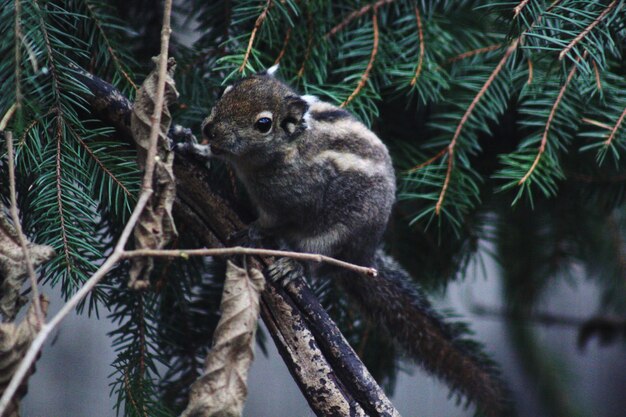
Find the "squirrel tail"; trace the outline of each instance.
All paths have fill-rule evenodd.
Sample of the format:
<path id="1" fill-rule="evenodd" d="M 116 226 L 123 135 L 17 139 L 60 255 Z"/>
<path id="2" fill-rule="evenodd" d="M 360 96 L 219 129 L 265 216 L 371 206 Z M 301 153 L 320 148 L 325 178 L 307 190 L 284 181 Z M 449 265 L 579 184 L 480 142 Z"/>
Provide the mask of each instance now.
<path id="1" fill-rule="evenodd" d="M 448 385 L 453 393 L 460 393 L 476 405 L 479 412 L 490 417 L 499 417 L 515 415 L 511 409 L 508 390 L 500 378 L 497 366 L 483 353 L 480 344 L 465 338 L 468 332 L 462 323 L 446 323 L 440 315 L 434 310 L 422 291 L 413 281 L 407 272 L 394 260 L 382 251 L 377 250 L 373 266 L 378 270 L 378 276 L 343 281 L 342 288 L 360 305 L 362 312 L 384 327 L 404 352 L 429 372 L 435 375 Z M 368 285 L 359 285 L 365 278 Z"/>

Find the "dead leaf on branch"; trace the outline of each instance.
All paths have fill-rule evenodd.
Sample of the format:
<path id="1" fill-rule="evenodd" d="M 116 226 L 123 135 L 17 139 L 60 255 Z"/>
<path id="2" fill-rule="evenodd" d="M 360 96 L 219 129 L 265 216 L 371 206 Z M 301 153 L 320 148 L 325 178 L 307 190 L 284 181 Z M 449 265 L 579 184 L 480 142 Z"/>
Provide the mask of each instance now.
<path id="1" fill-rule="evenodd" d="M 3 317 L 3 321 L 13 321 L 21 306 L 25 304 L 26 300 L 20 296 L 21 287 L 28 278 L 28 270 L 24 258 L 21 244 L 15 228 L 4 214 L 6 209 L 0 203 L 0 313 Z M 52 258 L 55 253 L 51 246 L 41 245 L 30 243 L 28 245 L 31 261 L 34 267 Z"/>
<path id="2" fill-rule="evenodd" d="M 167 107 L 176 102 L 178 95 L 173 78 L 175 67 L 175 60 L 171 57 L 168 61 L 167 76 L 165 84 L 165 97 L 157 142 L 157 154 L 155 162 L 153 181 L 153 193 L 138 221 L 134 231 L 135 249 L 161 249 L 178 236 L 172 215 L 172 207 L 175 197 L 175 179 L 172 168 L 174 158 L 174 154 L 171 150 L 167 134 L 171 121 L 171 115 Z M 157 93 L 158 73 L 158 67 L 155 66 L 138 91 L 131 116 L 131 130 L 138 149 L 138 164 L 143 170 L 146 165 L 146 158 L 150 144 L 149 140 Z M 140 289 L 148 286 L 148 280 L 154 264 L 153 259 L 149 257 L 140 257 L 132 260 L 129 285 L 132 289 Z M 155 63 L 158 59 L 152 58 Z"/>
<path id="3" fill-rule="evenodd" d="M 203 375 L 192 385 L 189 404 L 181 417 L 237 417 L 241 415 L 247 394 L 247 375 L 254 356 L 255 337 L 260 309 L 259 299 L 265 283 L 262 273 L 256 269 L 249 271 L 238 267 L 229 261 L 227 265 L 226 279 L 221 304 L 222 314 L 214 334 L 213 347 L 206 357 Z"/>
<path id="4" fill-rule="evenodd" d="M 41 325 L 35 312 L 34 304 L 31 304 L 25 317 L 19 325 L 12 323 L 4 323 L 0 324 L 0 391 L 3 393 L 21 362 L 31 343 L 41 329 Z M 19 417 L 19 404 L 21 399 L 26 395 L 27 387 L 27 378 L 25 378 L 19 388 L 16 394 L 12 399 L 5 412 L 2 417 Z M 47 315 L 48 301 L 43 295 L 39 298 L 43 315 Z M 34 366 L 30 371 L 28 375 L 34 374 Z"/>

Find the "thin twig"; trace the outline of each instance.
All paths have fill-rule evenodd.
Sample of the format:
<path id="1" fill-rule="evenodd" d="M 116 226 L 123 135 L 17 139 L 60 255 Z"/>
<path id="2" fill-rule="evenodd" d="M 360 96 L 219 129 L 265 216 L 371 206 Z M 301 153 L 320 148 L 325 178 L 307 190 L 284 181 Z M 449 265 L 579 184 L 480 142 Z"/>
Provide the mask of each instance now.
<path id="1" fill-rule="evenodd" d="M 549 131 L 557 110 L 563 98 L 567 88 L 574 76 L 578 67 L 574 64 L 567 77 L 565 82 L 561 88 L 557 97 L 553 105 L 544 129 L 538 152 L 530 168 L 523 177 L 519 180 L 518 185 L 524 184 L 532 174 L 538 165 L 538 164 L 546 149 Z M 586 55 L 586 53 L 584 53 L 583 60 Z"/>
<path id="2" fill-rule="evenodd" d="M 528 77 L 527 84 L 529 85 L 532 83 L 533 79 L 533 64 L 531 59 L 529 57 L 527 61 L 528 63 Z"/>
<path id="3" fill-rule="evenodd" d="M 133 195 L 119 179 L 108 169 L 98 157 L 95 153 L 74 130 L 70 128 L 73 132 L 74 136 L 89 155 L 93 159 L 103 172 L 113 180 L 124 192 L 128 196 L 132 199 Z"/>
<path id="4" fill-rule="evenodd" d="M 0 415 L 3 415 L 16 391 L 34 362 L 43 344 L 54 330 L 96 286 L 117 263 L 121 259 L 124 252 L 124 248 L 143 210 L 153 193 L 151 181 L 154 168 L 157 134 L 151 134 L 149 156 L 152 152 L 152 157 L 146 159 L 146 176 L 143 181 L 148 187 L 142 187 L 141 193 L 136 206 L 113 251 L 100 267 L 66 303 L 52 319 L 43 326 L 29 347 L 25 355 L 0 399 Z M 159 65 L 157 103 L 153 116 L 153 126 L 159 126 L 161 117 L 165 82 L 165 72 L 167 68 L 167 58 L 169 42 L 169 36 L 171 31 L 170 22 L 172 0 L 166 0 L 165 3 Z"/>
<path id="5" fill-rule="evenodd" d="M 237 247 L 202 249 L 176 250 L 168 250 L 142 249 L 126 251 L 122 254 L 122 258 L 146 257 L 144 256 L 157 257 L 174 257 L 187 258 L 191 256 L 224 256 L 241 255 L 264 256 L 287 257 L 299 260 L 321 263 L 326 263 L 369 276 L 377 276 L 377 270 L 373 268 L 360 266 L 323 255 L 308 253 L 263 249 L 241 247 Z"/>
<path id="6" fill-rule="evenodd" d="M 310 13 L 310 9 L 307 14 L 307 46 L 303 60 L 303 61 L 297 75 L 298 78 L 301 78 L 304 74 L 306 67 L 306 65 L 310 57 L 313 47 L 314 38 L 313 35 L 313 20 L 311 12 Z"/>
<path id="7" fill-rule="evenodd" d="M 14 20 L 15 32 L 15 101 L 16 109 L 18 113 L 18 119 L 20 118 L 22 102 L 21 81 L 21 50 L 20 46 L 22 42 L 21 25 L 21 0 L 15 0 Z"/>
<path id="8" fill-rule="evenodd" d="M 610 146 L 615 136 L 623 121 L 626 116 L 626 109 L 625 107 L 614 126 L 613 126 L 610 134 L 604 143 L 605 146 Z"/>
<path id="9" fill-rule="evenodd" d="M 57 108 L 58 112 L 56 116 L 56 142 L 55 175 L 56 193 L 57 207 L 59 212 L 60 228 L 62 237 L 64 252 L 67 263 L 67 270 L 71 269 L 71 258 L 67 234 L 67 230 L 65 222 L 64 210 L 64 206 L 62 198 L 63 193 L 62 180 L 62 155 L 63 133 L 62 127 L 64 123 L 61 114 L 60 106 Z"/>
<path id="10" fill-rule="evenodd" d="M 488 46 L 468 51 L 455 56 L 448 59 L 447 62 L 449 63 L 458 61 L 472 56 L 496 50 L 502 47 L 502 44 L 494 44 Z"/>
<path id="11" fill-rule="evenodd" d="M 272 4 L 272 0 L 267 0 L 266 4 L 262 12 L 258 17 L 255 22 L 255 24 L 250 36 L 247 48 L 244 57 L 243 61 L 241 65 L 238 70 L 240 73 L 243 72 L 247 64 L 257 32 L 258 32 L 267 16 L 269 9 Z"/>
<path id="12" fill-rule="evenodd" d="M 12 132 L 8 131 L 6 135 L 7 150 L 9 177 L 10 209 L 12 219 L 22 249 L 23 257 L 23 261 L 26 265 L 28 274 L 30 281 L 32 293 L 32 300 L 34 307 L 35 315 L 40 327 L 44 324 L 44 318 L 39 296 L 38 284 L 27 241 L 22 229 L 17 206 L 15 172 L 14 162 L 13 139 Z"/>
<path id="13" fill-rule="evenodd" d="M 328 38 L 334 36 L 338 32 L 342 30 L 351 22 L 355 19 L 360 17 L 369 11 L 373 9 L 375 10 L 382 6 L 391 3 L 395 0 L 380 0 L 378 1 L 367 5 L 358 10 L 352 12 L 345 17 L 343 21 L 331 29 L 325 36 Z"/>
<path id="14" fill-rule="evenodd" d="M 127 72 L 124 69 L 124 67 L 121 61 L 117 55 L 114 48 L 112 47 L 109 39 L 101 25 L 96 13 L 93 9 L 93 5 L 89 2 L 85 2 L 86 8 L 88 10 L 92 20 L 105 43 L 108 51 L 112 59 L 114 64 L 121 73 L 122 75 L 132 87 L 136 91 L 138 90 L 138 86 L 134 82 Z"/>
<path id="15" fill-rule="evenodd" d="M 171 7 L 172 0 L 166 0 L 162 31 L 161 32 L 161 50 L 158 62 L 158 79 L 156 95 L 154 107 L 154 112 L 151 118 L 151 127 L 149 139 L 149 147 L 145 162 L 146 166 L 142 186 L 142 192 L 146 190 L 152 190 L 154 172 L 155 160 L 157 153 L 157 139 L 162 125 L 160 125 L 165 97 L 165 85 L 167 77 L 168 63 L 168 48 L 171 31 L 170 21 Z"/>
<path id="16" fill-rule="evenodd" d="M 368 79 L 374 64 L 378 50 L 379 36 L 376 8 L 372 16 L 373 24 L 373 43 L 372 50 L 369 61 L 364 72 L 361 77 L 355 89 L 351 94 L 339 107 L 344 107 L 354 99 L 360 92 L 365 85 Z"/>
<path id="17" fill-rule="evenodd" d="M 516 49 L 519 43 L 520 38 L 516 38 L 508 48 L 498 64 L 474 98 L 459 122 L 453 137 L 448 147 L 448 165 L 445 179 L 435 209 L 435 213 L 439 216 L 450 181 L 454 162 L 454 153 L 457 142 L 463 128 L 478 103 L 492 84 L 497 75 L 499 74 L 510 56 Z"/>
<path id="18" fill-rule="evenodd" d="M 446 146 L 436 154 L 432 157 L 425 161 L 413 167 L 405 173 L 410 174 L 419 170 L 433 163 L 448 152 L 448 147 Z"/>
<path id="19" fill-rule="evenodd" d="M 283 46 L 279 54 L 273 64 L 274 65 L 275 65 L 279 64 L 286 52 L 291 36 L 292 31 L 292 27 L 289 27 L 286 34 L 283 42 Z"/>
<path id="20" fill-rule="evenodd" d="M 417 67 L 415 74 L 410 83 L 410 86 L 414 86 L 421 73 L 423 65 L 423 61 L 425 50 L 423 30 L 421 17 L 419 9 L 416 5 L 414 6 L 417 24 L 418 32 L 419 47 L 420 49 Z"/>
<path id="21" fill-rule="evenodd" d="M 523 9 L 527 4 L 530 1 L 528 0 L 522 0 L 514 9 L 514 18 L 517 18 Z"/>
<path id="22" fill-rule="evenodd" d="M 559 60 L 562 60 L 574 46 L 580 42 L 591 30 L 601 22 L 616 4 L 618 0 L 613 0 L 597 18 L 578 35 L 560 52 L 559 56 Z"/>
<path id="23" fill-rule="evenodd" d="M 602 91 L 602 85 L 600 76 L 600 72 L 596 63 L 593 59 L 592 62 L 592 63 L 594 70 L 596 84 L 598 91 Z"/>
<path id="24" fill-rule="evenodd" d="M 4 131 L 15 112 L 17 107 L 15 103 L 13 103 L 9 108 L 3 117 L 0 121 L 0 132 Z"/>
<path id="25" fill-rule="evenodd" d="M 114 251 L 105 261 L 101 266 L 69 300 L 60 310 L 48 323 L 44 324 L 28 349 L 25 355 L 0 399 L 0 415 L 2 415 L 25 376 L 34 362 L 43 344 L 49 336 L 67 315 L 71 313 L 74 309 L 93 289 L 101 280 L 117 263 L 121 258 L 123 251 L 123 246 L 127 241 L 139 216 L 143 210 L 152 192 L 149 190 L 142 194 L 132 215 L 122 234 Z"/>

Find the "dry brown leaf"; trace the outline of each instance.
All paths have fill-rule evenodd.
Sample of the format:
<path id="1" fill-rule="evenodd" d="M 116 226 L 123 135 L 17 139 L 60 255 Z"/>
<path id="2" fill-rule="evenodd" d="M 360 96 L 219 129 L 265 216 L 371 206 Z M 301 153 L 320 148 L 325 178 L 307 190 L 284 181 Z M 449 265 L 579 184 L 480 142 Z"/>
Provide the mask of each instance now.
<path id="1" fill-rule="evenodd" d="M 259 299 L 265 283 L 262 273 L 254 268 L 250 273 L 246 270 L 238 267 L 229 261 L 227 265 L 226 278 L 221 305 L 222 315 L 214 333 L 213 346 L 206 358 L 203 375 L 192 385 L 189 404 L 181 417 L 207 417 L 211 416 L 230 417 L 241 416 L 247 393 L 247 373 L 254 357 L 255 336 L 260 309 Z"/>
<path id="2" fill-rule="evenodd" d="M 37 318 L 35 311 L 34 304 L 31 305 L 25 317 L 19 325 L 12 323 L 4 323 L 0 324 L 0 393 L 5 390 L 31 343 L 41 328 L 41 324 Z M 25 378 L 20 387 L 8 406 L 2 417 L 19 417 L 19 404 L 21 399 L 26 395 L 27 387 L 27 378 Z M 45 317 L 48 305 L 48 301 L 44 296 L 40 296 L 40 301 L 42 312 Z M 34 373 L 34 366 L 28 374 Z"/>
<path id="3" fill-rule="evenodd" d="M 135 249 L 161 249 L 178 236 L 172 215 L 172 207 L 175 197 L 175 179 L 172 169 L 174 155 L 171 151 L 167 135 L 171 121 L 171 115 L 167 107 L 176 102 L 178 95 L 173 78 L 175 62 L 172 57 L 168 61 L 168 71 L 165 86 L 165 98 L 157 144 L 157 155 L 154 168 L 153 187 L 154 192 L 141 215 L 134 230 Z M 145 80 L 138 92 L 131 116 L 131 129 L 138 148 L 138 163 L 141 168 L 145 168 L 147 153 L 150 145 L 149 141 L 152 116 L 154 112 L 157 92 L 158 72 L 156 67 Z M 148 257 L 133 258 L 130 274 L 129 286 L 136 289 L 147 287 L 149 276 L 153 268 L 153 259 Z"/>
<path id="4" fill-rule="evenodd" d="M 26 300 L 20 296 L 21 287 L 28 278 L 28 270 L 23 258 L 23 253 L 21 244 L 14 227 L 4 215 L 5 208 L 0 203 L 0 313 L 3 317 L 3 321 L 13 321 L 21 306 L 25 304 Z M 31 260 L 34 267 L 50 259 L 54 256 L 55 252 L 50 246 L 40 245 L 29 243 L 28 246 Z"/>

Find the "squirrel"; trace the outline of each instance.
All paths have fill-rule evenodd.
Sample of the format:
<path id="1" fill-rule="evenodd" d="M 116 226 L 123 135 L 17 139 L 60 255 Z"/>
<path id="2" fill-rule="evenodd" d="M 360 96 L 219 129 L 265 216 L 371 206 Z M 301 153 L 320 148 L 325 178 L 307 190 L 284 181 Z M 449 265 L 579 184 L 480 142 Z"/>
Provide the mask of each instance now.
<path id="1" fill-rule="evenodd" d="M 203 123 L 202 132 L 209 145 L 192 145 L 196 154 L 219 158 L 230 164 L 243 184 L 259 216 L 247 231 L 252 240 L 274 239 L 285 250 L 322 254 L 360 265 L 378 269 L 378 277 L 361 277 L 355 273 L 323 266 L 314 269 L 290 258 L 279 258 L 269 269 L 270 279 L 279 281 L 304 272 L 304 267 L 313 276 L 336 280 L 345 292 L 357 303 L 364 314 L 382 326 L 408 356 L 476 404 L 478 410 L 488 416 L 510 415 L 506 389 L 500 380 L 495 366 L 473 343 L 463 338 L 463 332 L 436 313 L 419 287 L 401 267 L 380 248 L 395 199 L 396 179 L 388 149 L 378 137 L 348 111 L 308 95 L 301 96 L 275 76 L 277 66 L 242 79 L 227 87 Z"/>

